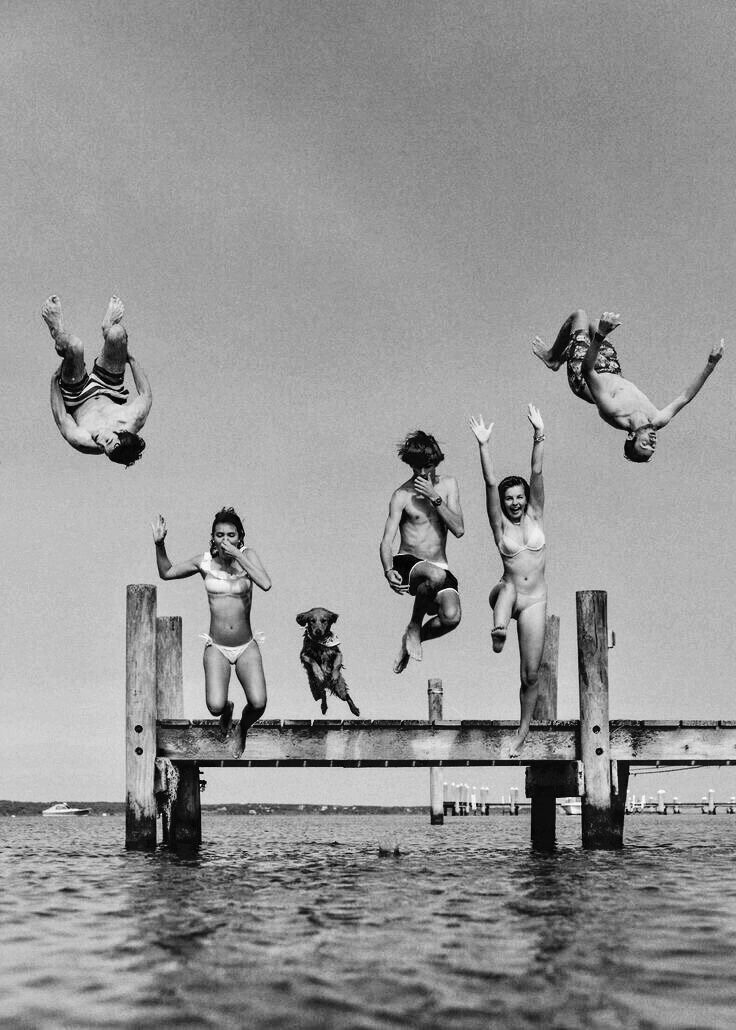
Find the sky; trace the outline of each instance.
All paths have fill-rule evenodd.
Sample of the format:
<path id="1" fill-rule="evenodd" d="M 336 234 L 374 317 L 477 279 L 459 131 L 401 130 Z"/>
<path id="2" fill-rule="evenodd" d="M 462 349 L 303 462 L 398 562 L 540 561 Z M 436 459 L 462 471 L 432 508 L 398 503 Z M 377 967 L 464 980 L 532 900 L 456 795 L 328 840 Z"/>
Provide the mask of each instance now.
<path id="1" fill-rule="evenodd" d="M 0 798 L 121 800 L 124 796 L 125 586 L 157 580 L 150 522 L 160 511 L 167 518 L 169 555 L 181 560 L 206 550 L 213 512 L 233 504 L 274 583 L 270 593 L 255 592 L 252 621 L 263 632 L 269 718 L 318 718 L 299 660 L 298 612 L 319 604 L 335 611 L 350 691 L 365 718 L 425 718 L 428 678 L 443 679 L 445 718 L 517 718 L 518 650 L 513 634 L 502 656 L 491 654 L 487 595 L 502 569 L 487 523 L 477 447 L 466 421 L 471 413 L 491 419 L 500 474 L 528 473 L 531 442 L 527 403 L 539 406 L 546 426 L 545 478 L 550 610 L 561 617 L 558 716 L 577 717 L 575 591 L 605 589 L 616 646 L 610 653 L 611 718 L 734 719 L 732 362 L 736 100 L 736 10 L 728 0 L 463 2 L 280 0 L 213 3 L 3 0 L 0 49 L 2 346 L 0 531 L 5 542 L 0 665 L 4 703 Z M 466 536 L 448 543 L 448 559 L 461 584 L 462 624 L 398 678 L 391 669 L 410 607 L 384 580 L 377 549 L 392 492 L 406 477 L 395 444 L 416 427 L 435 434 L 461 490 Z M 67 323 L 96 354 L 100 321 L 112 292 L 124 298 L 131 350 L 150 376 L 154 397 L 143 460 L 128 470 L 68 448 L 56 430 L 47 400 L 56 355 L 38 311 L 51 292 L 61 296 Z M 530 354 L 535 333 L 551 340 L 568 312 L 622 312 L 615 338 L 624 373 L 663 406 L 703 367 L 712 344 L 725 337 L 725 357 L 694 403 L 661 433 L 656 458 L 646 467 L 625 463 L 618 434 Z M 428 770 L 227 770 L 207 770 L 206 802 L 427 803 Z M 201 581 L 158 582 L 158 613 L 183 616 L 185 713 L 206 718 L 199 638 L 209 622 Z M 712 784 L 720 798 L 736 794 L 736 768 L 636 778 L 634 789 L 698 800 Z M 495 798 L 523 784 L 523 768 L 473 771 Z"/>

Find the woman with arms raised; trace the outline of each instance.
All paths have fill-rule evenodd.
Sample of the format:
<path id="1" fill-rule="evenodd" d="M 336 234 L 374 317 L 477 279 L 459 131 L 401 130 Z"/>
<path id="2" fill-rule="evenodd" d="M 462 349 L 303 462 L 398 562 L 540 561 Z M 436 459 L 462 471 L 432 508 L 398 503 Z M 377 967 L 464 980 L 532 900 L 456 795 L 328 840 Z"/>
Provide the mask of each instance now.
<path id="1" fill-rule="evenodd" d="M 167 529 L 163 516 L 159 515 L 152 527 L 159 575 L 164 580 L 187 578 L 197 573 L 202 576 L 210 607 L 210 632 L 203 636 L 205 647 L 203 658 L 207 707 L 212 715 L 219 716 L 223 735 L 230 731 L 234 704 L 227 698 L 232 665 L 243 688 L 246 699 L 239 726 L 239 738 L 234 757 L 240 757 L 245 747 L 246 735 L 250 726 L 262 716 L 266 706 L 266 686 L 259 645 L 252 631 L 250 620 L 253 583 L 266 592 L 271 586 L 271 581 L 255 551 L 245 546 L 243 524 L 233 508 L 223 508 L 214 516 L 209 551 L 181 563 L 173 564 L 167 556 L 165 544 Z"/>
<path id="2" fill-rule="evenodd" d="M 493 423 L 485 425 L 482 416 L 470 418 L 470 426 L 478 441 L 482 470 L 485 482 L 488 518 L 504 567 L 502 579 L 492 588 L 489 599 L 493 614 L 492 640 L 494 652 L 500 652 L 504 645 L 510 620 L 516 618 L 520 657 L 520 693 L 521 713 L 519 731 L 511 746 L 511 758 L 517 755 L 528 733 L 538 693 L 538 678 L 545 638 L 547 591 L 545 576 L 545 540 L 543 528 L 544 491 L 542 471 L 544 425 L 538 409 L 529 404 L 528 418 L 534 431 L 529 484 L 520 476 L 508 476 L 499 483 L 493 465 L 490 442 Z"/>

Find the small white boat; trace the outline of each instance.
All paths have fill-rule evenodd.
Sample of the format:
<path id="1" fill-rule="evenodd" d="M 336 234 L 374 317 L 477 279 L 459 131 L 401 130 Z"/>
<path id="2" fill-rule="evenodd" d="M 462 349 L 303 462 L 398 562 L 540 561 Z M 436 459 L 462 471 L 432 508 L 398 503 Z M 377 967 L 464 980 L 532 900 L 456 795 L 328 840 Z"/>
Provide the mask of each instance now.
<path id="1" fill-rule="evenodd" d="M 581 815 L 582 806 L 581 797 L 561 797 L 557 799 L 557 803 L 564 813 L 570 815 Z"/>
<path id="2" fill-rule="evenodd" d="M 88 808 L 75 808 L 70 806 L 65 802 L 54 804 L 42 811 L 41 815 L 50 817 L 67 816 L 78 816 L 89 815 L 91 810 Z"/>

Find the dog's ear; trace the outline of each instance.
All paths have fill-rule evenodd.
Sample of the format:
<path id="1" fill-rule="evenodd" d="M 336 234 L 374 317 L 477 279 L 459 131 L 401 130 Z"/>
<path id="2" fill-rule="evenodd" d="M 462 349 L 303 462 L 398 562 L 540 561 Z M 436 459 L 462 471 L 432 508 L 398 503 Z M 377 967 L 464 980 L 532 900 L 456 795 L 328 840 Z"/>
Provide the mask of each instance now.
<path id="1" fill-rule="evenodd" d="M 339 615 L 328 610 L 326 610 L 330 620 L 330 627 L 339 617 Z"/>
<path id="2" fill-rule="evenodd" d="M 311 613 L 313 609 L 299 614 L 295 617 L 297 622 L 300 626 L 305 626 Z"/>

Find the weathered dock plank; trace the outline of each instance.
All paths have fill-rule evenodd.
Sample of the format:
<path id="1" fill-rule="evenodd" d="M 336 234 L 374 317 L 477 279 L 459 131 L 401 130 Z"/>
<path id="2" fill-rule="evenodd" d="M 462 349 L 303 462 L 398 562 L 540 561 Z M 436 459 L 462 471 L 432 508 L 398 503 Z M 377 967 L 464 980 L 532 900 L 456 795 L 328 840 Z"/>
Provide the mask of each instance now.
<path id="1" fill-rule="evenodd" d="M 518 723 L 508 720 L 483 721 L 359 720 L 262 720 L 249 730 L 247 750 L 241 759 L 233 759 L 230 741 L 221 741 L 216 720 L 162 720 L 157 723 L 157 755 L 176 761 L 195 762 L 201 766 L 218 765 L 397 766 L 525 765 L 532 762 L 579 761 L 579 720 L 534 722 L 520 758 L 511 760 L 507 755 Z M 614 720 L 610 721 L 610 760 L 637 764 L 736 764 L 736 724 L 730 722 Z"/>
<path id="2" fill-rule="evenodd" d="M 202 766 L 212 764 L 342 766 L 397 766 L 523 764 L 532 760 L 574 760 L 577 748 L 577 722 L 573 721 L 533 725 L 521 760 L 509 758 L 510 746 L 518 727 L 516 721 L 382 721 L 352 720 L 348 722 L 320 721 L 308 722 L 261 720 L 249 731 L 245 754 L 239 759 L 233 759 L 232 742 L 220 739 L 218 723 L 212 720 L 196 721 L 168 720 L 157 723 L 157 755 L 176 761 L 190 761 Z"/>

